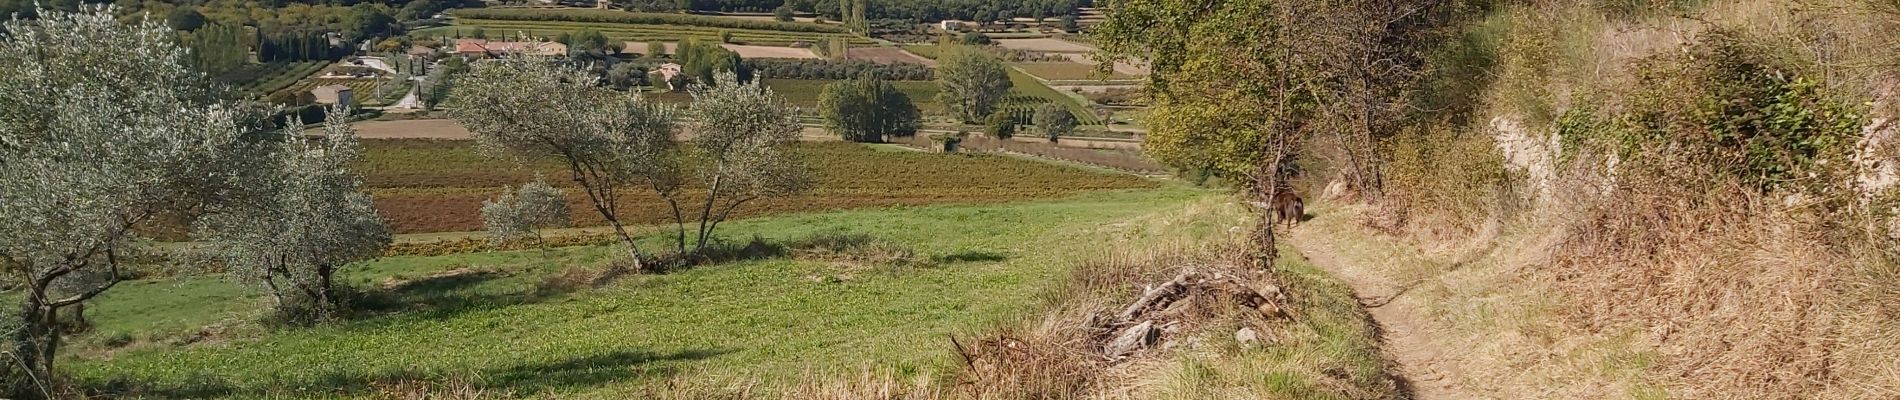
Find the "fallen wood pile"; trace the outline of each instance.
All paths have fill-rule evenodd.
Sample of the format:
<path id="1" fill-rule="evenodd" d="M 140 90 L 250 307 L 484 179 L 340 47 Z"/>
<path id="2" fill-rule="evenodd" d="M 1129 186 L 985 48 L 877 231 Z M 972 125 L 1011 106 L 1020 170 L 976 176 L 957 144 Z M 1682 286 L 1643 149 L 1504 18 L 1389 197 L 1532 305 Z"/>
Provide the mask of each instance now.
<path id="1" fill-rule="evenodd" d="M 1229 272 L 1198 273 L 1195 268 L 1186 268 L 1173 279 L 1159 285 L 1147 287 L 1139 298 L 1125 307 L 1111 319 L 1097 321 L 1093 330 L 1101 333 L 1098 338 L 1103 356 L 1112 361 L 1118 361 L 1140 350 L 1162 343 L 1164 336 L 1183 331 L 1184 325 L 1203 319 L 1196 314 L 1206 314 L 1216 307 L 1237 306 L 1257 312 L 1260 317 L 1269 320 L 1287 318 L 1286 295 L 1280 287 L 1268 282 L 1260 282 Z"/>
<path id="2" fill-rule="evenodd" d="M 1168 269 L 1180 271 L 1170 280 L 1145 286 L 1136 300 L 1123 306 L 1094 301 L 1075 301 L 1072 308 L 1061 308 L 1030 334 L 1004 331 L 968 343 L 950 338 L 966 367 L 962 384 L 980 398 L 1084 398 L 1093 379 L 1107 367 L 1127 361 L 1147 349 L 1175 347 L 1175 342 L 1204 331 L 1201 327 L 1219 321 L 1242 320 L 1242 327 L 1231 336 L 1243 344 L 1268 341 L 1264 322 L 1288 318 L 1287 294 L 1268 278 L 1233 265 L 1200 265 Z"/>

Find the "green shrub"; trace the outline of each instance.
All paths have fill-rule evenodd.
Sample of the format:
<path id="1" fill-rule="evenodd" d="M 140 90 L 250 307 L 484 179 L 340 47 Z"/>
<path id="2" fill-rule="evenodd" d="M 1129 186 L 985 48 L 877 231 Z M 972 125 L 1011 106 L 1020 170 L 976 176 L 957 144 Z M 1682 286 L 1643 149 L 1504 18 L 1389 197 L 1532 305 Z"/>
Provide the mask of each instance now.
<path id="1" fill-rule="evenodd" d="M 1007 112 L 999 111 L 991 114 L 987 119 L 985 129 L 985 134 L 993 138 L 1006 139 L 1013 137 L 1017 129 L 1017 119 Z"/>
<path id="2" fill-rule="evenodd" d="M 1663 170 L 1686 172 L 1706 171 L 1721 177 L 1731 178 L 1762 191 L 1793 187 L 1835 184 L 1834 173 L 1847 164 L 1847 156 L 1866 121 L 1863 110 L 1824 91 L 1807 66 L 1769 52 L 1772 47 L 1735 33 L 1718 30 L 1710 33 L 1688 53 L 1658 56 L 1642 62 L 1634 92 L 1628 95 L 1614 129 L 1593 129 L 1597 137 L 1577 137 L 1586 121 L 1579 118 L 1560 127 L 1560 137 L 1571 142 L 1599 143 L 1631 160 L 1655 163 Z"/>

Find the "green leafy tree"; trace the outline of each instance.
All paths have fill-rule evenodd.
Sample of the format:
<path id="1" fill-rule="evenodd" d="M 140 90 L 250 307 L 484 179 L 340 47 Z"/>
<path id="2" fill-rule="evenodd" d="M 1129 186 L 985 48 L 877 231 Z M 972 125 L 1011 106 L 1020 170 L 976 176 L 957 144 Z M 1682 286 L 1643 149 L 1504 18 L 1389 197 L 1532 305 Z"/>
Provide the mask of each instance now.
<path id="1" fill-rule="evenodd" d="M 621 43 L 612 40 L 602 33 L 591 29 L 582 29 L 572 34 L 562 33 L 567 37 L 561 43 L 568 45 L 569 56 L 585 61 L 598 61 L 607 60 L 620 51 Z"/>
<path id="2" fill-rule="evenodd" d="M 301 123 L 294 123 L 282 133 L 260 143 L 272 162 L 251 165 L 235 186 L 241 189 L 226 193 L 236 204 L 211 206 L 198 224 L 201 237 L 210 240 L 233 278 L 245 283 L 261 284 L 274 296 L 281 315 L 296 323 L 332 320 L 349 306 L 338 292 L 334 274 L 349 264 L 378 257 L 391 241 L 391 233 L 363 187 L 362 178 L 349 168 L 363 153 L 342 109 L 332 109 L 323 124 L 324 137 L 316 140 L 304 137 Z"/>
<path id="3" fill-rule="evenodd" d="M 40 9 L 36 20 L 9 20 L 0 27 L 0 74 L 0 123 L 0 205 L 0 268 L 20 301 L 7 367 L 24 371 L 33 382 L 51 379 L 62 332 L 59 312 L 104 293 L 125 278 L 121 263 L 140 246 L 134 226 L 171 214 L 193 209 L 232 188 L 228 179 L 258 164 L 260 153 L 246 140 L 267 130 L 268 110 L 254 105 L 217 101 L 200 74 L 185 65 L 186 52 L 176 44 L 176 32 L 157 21 L 139 18 L 123 24 L 102 8 L 76 13 Z M 15 386 L 9 396 L 34 397 L 41 391 Z"/>
<path id="4" fill-rule="evenodd" d="M 648 71 L 643 67 L 631 62 L 621 62 L 616 64 L 608 70 L 607 77 L 608 83 L 617 89 L 624 90 L 637 86 L 644 86 L 648 84 Z"/>
<path id="5" fill-rule="evenodd" d="M 204 15 L 194 8 L 189 6 L 178 6 L 167 14 L 167 25 L 174 30 L 185 31 L 194 31 L 202 27 L 206 24 L 206 19 Z"/>
<path id="6" fill-rule="evenodd" d="M 991 137 L 1001 139 L 1008 139 L 1014 136 L 1018 125 L 1016 119 L 1007 112 L 1002 110 L 991 114 L 987 119 L 985 126 L 985 134 Z"/>
<path id="7" fill-rule="evenodd" d="M 774 9 L 774 19 L 783 22 L 792 22 L 795 20 L 793 6 L 789 2 Z"/>
<path id="8" fill-rule="evenodd" d="M 1077 125 L 1077 120 L 1071 112 L 1060 104 L 1046 103 L 1038 107 L 1034 115 L 1034 121 L 1037 126 L 1052 142 L 1073 132 Z"/>
<path id="9" fill-rule="evenodd" d="M 558 66 L 551 60 L 521 56 L 503 62 L 475 63 L 466 74 L 457 77 L 454 101 L 459 105 L 450 114 L 470 131 L 479 145 L 492 155 L 522 162 L 556 162 L 567 167 L 570 176 L 626 247 L 634 269 L 647 270 L 647 261 L 622 221 L 618 205 L 624 192 L 643 185 L 658 191 L 672 190 L 680 183 L 671 164 L 676 130 L 674 110 L 666 106 L 643 100 L 637 95 L 596 86 L 597 78 L 584 71 Z"/>
<path id="10" fill-rule="evenodd" d="M 914 136 L 919 122 L 919 113 L 909 97 L 884 80 L 864 76 L 854 80 L 834 82 L 825 86 L 820 96 L 818 108 L 828 130 L 848 141 L 865 142 L 882 142 L 887 135 L 898 136 Z"/>
<path id="11" fill-rule="evenodd" d="M 940 94 L 941 100 L 954 115 L 965 123 L 978 123 L 995 111 L 997 105 L 1013 85 L 1003 64 L 988 52 L 966 46 L 949 46 L 938 58 L 939 64 L 938 77 L 943 89 Z"/>
<path id="12" fill-rule="evenodd" d="M 412 21 L 420 19 L 428 18 L 437 12 L 441 10 L 441 5 L 437 1 L 431 0 L 411 0 L 403 5 L 398 11 L 395 16 L 399 21 Z"/>
<path id="13" fill-rule="evenodd" d="M 654 40 L 647 43 L 647 52 L 646 56 L 655 58 L 659 57 L 663 57 L 667 55 L 665 44 L 664 41 Z"/>
<path id="14" fill-rule="evenodd" d="M 701 41 L 689 38 L 681 42 L 676 50 L 682 74 L 692 77 L 704 84 L 716 84 L 715 75 L 721 72 L 733 72 L 743 81 L 750 81 L 749 72 L 745 69 L 742 58 L 736 53 L 723 47 L 718 43 Z"/>
<path id="15" fill-rule="evenodd" d="M 357 3 L 344 18 L 342 32 L 352 42 L 358 42 L 370 38 L 385 36 L 393 32 L 397 24 L 388 7 L 377 3 Z"/>

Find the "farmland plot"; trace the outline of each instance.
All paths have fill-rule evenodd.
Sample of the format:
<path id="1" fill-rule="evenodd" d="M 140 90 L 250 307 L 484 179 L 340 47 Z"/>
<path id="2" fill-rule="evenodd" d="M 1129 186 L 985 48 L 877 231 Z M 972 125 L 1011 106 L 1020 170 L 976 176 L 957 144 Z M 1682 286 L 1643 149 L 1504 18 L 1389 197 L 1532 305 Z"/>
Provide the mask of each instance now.
<path id="1" fill-rule="evenodd" d="M 740 210 L 736 218 L 810 211 L 943 203 L 991 203 L 1055 197 L 1091 190 L 1154 187 L 1157 183 L 1132 176 L 1076 169 L 1000 156 L 951 156 L 911 152 L 880 152 L 858 144 L 835 142 L 800 142 L 794 149 L 812 168 L 817 182 L 814 190 L 804 195 L 766 200 Z M 480 201 L 495 197 L 503 185 L 516 185 L 531 180 L 537 171 L 558 185 L 571 185 L 564 169 L 557 165 L 539 165 L 524 169 L 479 154 L 472 142 L 427 140 L 365 140 L 367 155 L 357 169 L 363 172 L 377 208 L 399 234 L 481 230 Z M 663 223 L 671 220 L 663 202 L 650 194 L 631 191 L 620 205 L 625 220 L 631 223 Z M 600 225 L 601 220 L 576 190 L 569 198 L 578 226 Z"/>

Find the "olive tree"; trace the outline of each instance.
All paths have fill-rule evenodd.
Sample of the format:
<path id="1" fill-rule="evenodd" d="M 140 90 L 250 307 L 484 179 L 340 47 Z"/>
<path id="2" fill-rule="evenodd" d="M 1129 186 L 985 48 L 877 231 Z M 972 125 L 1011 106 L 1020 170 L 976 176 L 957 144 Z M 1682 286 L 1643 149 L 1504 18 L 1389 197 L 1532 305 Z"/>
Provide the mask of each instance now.
<path id="1" fill-rule="evenodd" d="M 845 140 L 859 142 L 882 142 L 886 135 L 903 136 L 914 135 L 918 127 L 920 113 L 908 97 L 886 81 L 867 75 L 855 80 L 834 82 L 825 86 L 820 96 L 818 107 L 827 129 Z"/>
<path id="2" fill-rule="evenodd" d="M 673 109 L 641 98 L 638 94 L 620 92 L 597 86 L 597 78 L 583 71 L 562 67 L 545 58 L 517 57 L 475 64 L 467 74 L 457 78 L 456 100 L 459 107 L 450 113 L 472 133 L 479 146 L 490 154 L 523 163 L 553 161 L 567 167 L 567 173 L 627 248 L 634 269 L 647 269 L 642 253 L 622 222 L 618 206 L 625 190 L 645 185 L 661 192 L 676 191 L 681 181 L 673 161 L 676 127 Z"/>
<path id="3" fill-rule="evenodd" d="M 124 257 L 137 242 L 134 227 L 162 215 L 192 210 L 200 199 L 216 198 L 228 188 L 227 181 L 260 153 L 244 139 L 262 130 L 268 114 L 262 108 L 213 100 L 202 77 L 185 66 L 187 53 L 176 44 L 176 34 L 161 22 L 140 18 L 121 24 L 107 8 L 87 8 L 79 13 L 39 10 L 40 19 L 6 21 L 0 36 L 0 265 L 11 285 L 22 290 L 18 328 L 11 333 L 13 361 L 35 380 L 49 376 L 60 340 L 59 312 L 103 293 L 121 281 Z"/>
<path id="4" fill-rule="evenodd" d="M 1012 85 L 1005 66 L 993 55 L 980 49 L 968 46 L 949 46 L 939 58 L 938 77 L 943 90 L 940 94 L 941 100 L 954 115 L 966 123 L 982 123 L 986 117 L 993 113 Z"/>
<path id="5" fill-rule="evenodd" d="M 563 191 L 548 184 L 543 177 L 537 176 L 535 181 L 524 184 L 517 190 L 504 187 L 504 192 L 493 201 L 484 201 L 481 211 L 484 222 L 492 241 L 498 243 L 526 239 L 534 239 L 538 242 L 542 241 L 539 229 L 568 227 L 572 224 L 569 208 Z"/>
<path id="6" fill-rule="evenodd" d="M 349 305 L 336 289 L 335 274 L 349 264 L 378 257 L 391 241 L 391 230 L 377 213 L 369 195 L 364 192 L 362 178 L 348 168 L 363 154 L 355 133 L 347 124 L 344 109 L 334 108 L 325 120 L 322 137 L 305 137 L 302 125 L 295 122 L 280 133 L 258 142 L 268 156 L 234 179 L 236 189 L 224 195 L 229 201 L 208 205 L 198 224 L 199 238 L 209 240 L 232 277 L 242 282 L 262 285 L 273 297 L 282 316 L 293 322 L 315 322 L 334 318 Z"/>
<path id="7" fill-rule="evenodd" d="M 681 155 L 687 172 L 706 192 L 696 209 L 697 239 L 692 255 L 702 255 L 717 226 L 742 205 L 764 198 L 802 192 L 810 187 L 811 177 L 806 165 L 787 149 L 798 138 L 802 129 L 798 117 L 798 110 L 781 97 L 757 81 L 741 83 L 734 72 L 716 73 L 714 86 L 695 86 L 692 92 L 694 100 L 688 111 L 695 121 L 692 138 L 683 146 Z M 679 227 L 678 245 L 685 254 L 685 218 L 681 209 L 683 197 L 675 193 L 662 195 L 670 203 Z"/>

